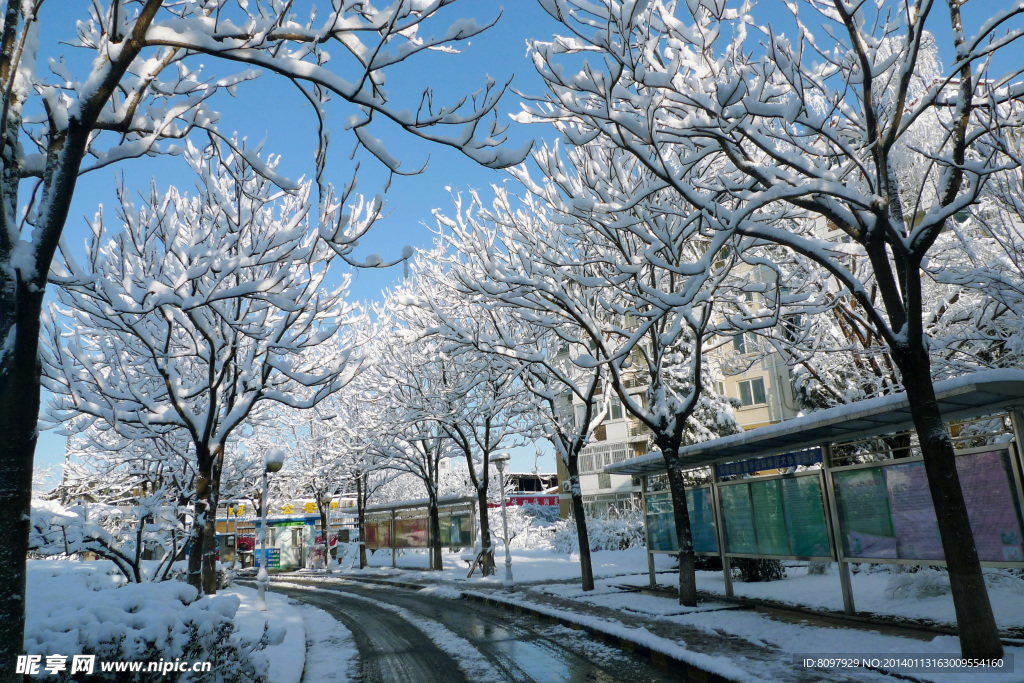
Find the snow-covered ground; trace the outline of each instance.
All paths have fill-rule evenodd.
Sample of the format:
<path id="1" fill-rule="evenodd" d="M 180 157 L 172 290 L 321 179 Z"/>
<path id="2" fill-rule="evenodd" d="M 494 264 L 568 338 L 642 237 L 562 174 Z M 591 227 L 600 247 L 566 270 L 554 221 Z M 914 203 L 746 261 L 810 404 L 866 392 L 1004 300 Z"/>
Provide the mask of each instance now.
<path id="1" fill-rule="evenodd" d="M 542 596 L 571 600 L 580 606 L 574 621 L 629 638 L 665 654 L 739 680 L 750 679 L 750 672 L 737 671 L 726 661 L 686 649 L 685 643 L 587 614 L 589 607 L 605 608 L 621 614 L 693 628 L 712 634 L 729 635 L 779 651 L 779 665 L 791 667 L 796 654 L 879 655 L 958 656 L 959 644 L 955 637 L 921 632 L 903 637 L 864 628 L 841 628 L 814 624 L 814 619 L 781 621 L 750 610 L 732 609 L 728 602 L 704 601 L 695 609 L 682 607 L 670 597 L 622 591 L 621 587 L 649 585 L 645 552 L 641 547 L 622 551 L 605 551 L 592 553 L 597 589 L 585 593 L 580 587 L 578 558 L 541 550 L 512 550 L 512 568 L 518 591 L 501 593 L 501 600 L 549 614 L 553 612 Z M 955 622 L 951 597 L 947 594 L 929 595 L 929 588 L 943 585 L 942 573 L 927 570 L 914 574 L 860 571 L 851 575 L 857 610 L 906 619 L 923 620 L 952 626 Z M 842 611 L 841 589 L 835 567 L 822 576 L 809 574 L 805 566 L 790 566 L 784 580 L 759 583 L 732 582 L 736 596 L 771 600 L 819 610 Z M 399 569 L 391 569 L 391 552 L 374 554 L 363 574 L 444 583 L 463 591 L 501 589 L 504 557 L 498 552 L 496 577 L 466 579 L 466 566 L 458 553 L 444 553 L 443 572 L 416 571 L 426 565 L 426 554 L 408 550 L 396 558 Z M 1005 629 L 1024 627 L 1024 580 L 1002 574 L 992 577 L 989 589 L 998 625 Z M 1014 673 L 986 673 L 988 683 L 1018 683 L 1024 679 L 1024 647 L 1005 648 L 1018 664 Z M 671 558 L 659 554 L 655 558 L 658 587 L 671 588 L 678 583 Z M 696 574 L 699 590 L 724 596 L 724 580 L 721 571 L 703 571 Z M 942 674 L 913 672 L 910 680 L 959 681 L 976 680 L 976 674 Z M 439 597 L 455 597 L 454 592 L 434 588 Z"/>
<path id="2" fill-rule="evenodd" d="M 949 585 L 943 573 L 932 570 L 924 570 L 916 574 L 894 574 L 887 572 L 858 572 L 850 575 L 855 605 L 857 611 L 907 619 L 922 620 L 951 625 L 956 622 L 952 600 L 948 592 L 940 595 L 914 594 L 912 583 L 906 587 L 912 590 L 893 592 L 896 583 L 905 580 L 929 586 L 935 583 Z M 819 609 L 842 611 L 843 605 L 839 577 L 833 564 L 826 575 L 808 575 L 806 566 L 788 567 L 786 578 L 778 581 L 755 583 L 733 582 L 735 596 L 771 600 Z M 1024 628 L 1024 579 L 993 573 L 989 585 L 989 593 L 997 624 L 1003 629 Z M 723 572 L 712 572 L 697 572 L 697 582 L 699 590 L 725 595 Z M 661 574 L 658 578 L 659 584 L 674 585 L 673 577 Z"/>
<path id="3" fill-rule="evenodd" d="M 511 554 L 513 575 L 516 582 L 531 583 L 550 581 L 571 581 L 580 577 L 579 555 L 560 554 L 548 549 L 514 549 Z M 591 553 L 595 577 L 604 577 L 634 574 L 646 567 L 646 556 L 644 548 L 630 548 L 622 551 L 597 551 Z M 422 570 L 421 577 L 438 577 L 440 573 L 425 570 L 428 563 L 425 551 L 415 550 L 406 550 L 396 558 L 397 569 L 391 569 L 392 556 L 390 551 L 367 552 L 368 571 L 410 577 L 409 570 Z M 444 551 L 443 556 L 444 570 L 440 575 L 446 581 L 464 582 L 468 584 L 502 585 L 504 572 L 504 554 L 499 550 L 495 558 L 497 572 L 495 576 L 482 577 L 478 569 L 471 578 L 467 579 L 468 565 L 461 560 L 461 553 Z M 660 555 L 656 557 L 656 569 L 667 570 L 674 564 L 668 556 Z"/>
<path id="4" fill-rule="evenodd" d="M 914 594 L 913 584 L 894 594 L 889 583 L 903 579 L 941 586 L 945 577 L 931 569 L 915 574 L 859 571 L 851 575 L 855 604 L 858 611 L 906 619 L 921 620 L 950 625 L 956 624 L 952 601 L 948 593 L 933 596 Z M 739 597 L 777 601 L 814 609 L 842 612 L 843 606 L 839 577 L 833 564 L 825 575 L 810 575 L 805 566 L 788 566 L 785 579 L 770 582 L 748 583 L 733 580 L 734 594 Z M 379 551 L 368 557 L 368 572 L 406 577 L 429 578 L 469 585 L 499 586 L 503 583 L 504 557 L 500 550 L 496 557 L 497 575 L 484 578 L 477 572 L 467 580 L 467 565 L 461 561 L 459 553 L 443 552 L 444 571 L 440 573 L 421 570 L 427 564 L 426 552 L 406 550 L 395 559 L 399 569 L 391 569 L 391 553 Z M 515 582 L 524 584 L 577 580 L 580 575 L 578 556 L 560 555 L 548 550 L 514 549 L 511 554 Z M 600 551 L 592 553 L 595 578 L 622 577 L 618 583 L 645 587 L 649 582 L 644 548 L 631 548 L 620 551 Z M 992 572 L 989 590 L 997 623 L 1003 629 L 1024 628 L 1024 579 Z M 654 555 L 658 586 L 669 588 L 677 585 L 674 563 L 667 555 Z M 725 595 L 722 571 L 697 571 L 698 590 L 714 594 Z"/>
<path id="5" fill-rule="evenodd" d="M 63 655 L 69 658 L 82 652 L 82 643 L 88 643 L 92 652 L 112 637 L 125 636 L 123 651 L 109 658 L 97 657 L 96 668 L 103 661 L 136 661 L 147 641 L 162 644 L 161 656 L 166 659 L 180 657 L 180 638 L 156 638 L 157 631 L 179 630 L 181 618 L 195 618 L 199 607 L 212 614 L 232 618 L 236 634 L 242 641 L 257 642 L 268 625 L 269 646 L 252 656 L 269 660 L 268 680 L 277 683 L 300 683 L 305 668 L 308 681 L 349 681 L 357 655 L 350 631 L 323 611 L 306 605 L 293 605 L 288 598 L 268 592 L 266 612 L 255 610 L 256 590 L 236 585 L 222 590 L 205 605 L 203 600 L 193 602 L 194 590 L 179 581 L 124 585 L 109 561 L 85 562 L 61 560 L 32 560 L 28 562 L 26 643 L 29 653 L 43 655 L 39 673 L 45 674 L 46 655 Z"/>
<path id="6" fill-rule="evenodd" d="M 795 655 L 910 655 L 955 656 L 959 648 L 956 637 L 922 632 L 884 633 L 870 628 L 840 627 L 811 618 L 779 619 L 723 601 L 705 600 L 695 609 L 681 607 L 672 597 L 629 590 L 648 586 L 644 549 L 594 552 L 596 590 L 585 592 L 580 589 L 578 558 L 544 550 L 517 550 L 512 553 L 516 591 L 503 590 L 503 558 L 499 553 L 497 577 L 466 577 L 467 567 L 458 553 L 445 553 L 443 572 L 425 572 L 426 554 L 408 550 L 396 559 L 400 568 L 390 568 L 391 553 L 376 553 L 366 570 L 344 570 L 347 576 L 428 583 L 424 591 L 442 599 L 460 599 L 464 593 L 484 594 L 641 643 L 654 650 L 737 680 L 758 680 L 753 672 L 727 657 L 687 645 L 683 629 L 692 629 L 717 637 L 728 635 L 778 653 L 777 667 L 792 667 Z M 298 683 L 303 676 L 310 681 L 347 681 L 354 673 L 358 656 L 351 635 L 344 626 L 319 609 L 290 603 L 284 596 L 268 593 L 268 612 L 253 609 L 256 591 L 234 585 L 211 600 L 192 603 L 191 589 L 178 581 L 122 587 L 107 562 L 29 561 L 28 626 L 30 652 L 75 654 L 80 634 L 69 635 L 72 624 L 82 629 L 117 626 L 131 636 L 200 608 L 215 621 L 217 613 L 232 618 L 241 641 L 255 641 L 269 622 L 272 644 L 255 656 L 269 659 L 269 680 L 279 683 Z M 858 610 L 951 624 L 954 616 L 949 595 L 929 595 L 931 589 L 942 584 L 941 575 L 924 572 L 912 575 L 862 571 L 852 576 Z M 842 609 L 836 572 L 816 576 L 794 565 L 783 580 L 750 584 L 734 581 L 735 594 L 831 610 Z M 993 581 L 989 589 L 1001 628 L 1024 628 L 1024 580 L 1006 575 Z M 657 584 L 668 589 L 677 583 L 670 557 L 656 556 Z M 724 592 L 721 572 L 698 572 L 698 588 L 711 594 Z M 971 675 L 912 673 L 913 681 L 973 681 Z M 1006 683 L 1024 680 L 1020 673 L 985 675 L 988 683 Z M 1006 652 L 1024 667 L 1024 647 L 1007 647 Z M 441 647 L 451 635 L 440 631 L 427 633 Z"/>

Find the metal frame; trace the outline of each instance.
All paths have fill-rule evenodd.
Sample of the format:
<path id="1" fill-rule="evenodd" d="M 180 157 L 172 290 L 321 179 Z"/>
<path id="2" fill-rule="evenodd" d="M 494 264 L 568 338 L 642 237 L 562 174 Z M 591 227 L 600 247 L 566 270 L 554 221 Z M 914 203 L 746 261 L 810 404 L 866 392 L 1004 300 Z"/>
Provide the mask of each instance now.
<path id="1" fill-rule="evenodd" d="M 854 615 L 856 611 L 849 565 L 842 557 L 842 548 L 841 527 L 831 472 L 832 458 L 832 449 L 830 444 L 822 444 L 823 460 L 820 474 L 826 495 L 826 505 L 828 512 L 826 519 L 828 525 L 839 576 L 845 614 Z"/>
<path id="2" fill-rule="evenodd" d="M 732 573 L 731 560 L 725 553 L 725 545 L 726 541 L 724 527 L 724 520 L 719 499 L 721 483 L 716 470 L 713 466 L 711 488 L 713 512 L 716 525 L 716 540 L 719 550 L 719 555 L 722 565 L 724 586 L 726 597 L 734 597 L 734 590 L 732 580 Z"/>

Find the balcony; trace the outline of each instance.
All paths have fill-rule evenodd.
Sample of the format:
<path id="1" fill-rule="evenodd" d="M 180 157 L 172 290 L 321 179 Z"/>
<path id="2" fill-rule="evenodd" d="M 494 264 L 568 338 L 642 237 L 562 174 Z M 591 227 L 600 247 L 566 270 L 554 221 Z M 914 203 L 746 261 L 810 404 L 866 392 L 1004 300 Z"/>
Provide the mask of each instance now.
<path id="1" fill-rule="evenodd" d="M 631 439 L 638 438 L 647 438 L 651 433 L 650 428 L 643 422 L 636 420 L 631 420 L 627 422 L 627 437 Z"/>

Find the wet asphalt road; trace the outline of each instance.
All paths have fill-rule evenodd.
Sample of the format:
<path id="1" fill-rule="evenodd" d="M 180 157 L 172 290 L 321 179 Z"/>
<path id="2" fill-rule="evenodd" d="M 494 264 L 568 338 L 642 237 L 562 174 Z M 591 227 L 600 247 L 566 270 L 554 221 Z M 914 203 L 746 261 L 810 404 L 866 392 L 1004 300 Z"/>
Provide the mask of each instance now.
<path id="1" fill-rule="evenodd" d="M 649 660 L 603 644 L 582 631 L 542 623 L 527 615 L 518 615 L 480 603 L 434 597 L 410 590 L 345 581 L 306 581 L 290 577 L 287 583 L 308 585 L 310 589 L 271 585 L 272 590 L 324 610 L 344 624 L 352 633 L 360 655 L 356 680 L 364 682 L 455 683 L 463 681 L 614 682 L 681 681 L 686 677 L 658 667 Z"/>

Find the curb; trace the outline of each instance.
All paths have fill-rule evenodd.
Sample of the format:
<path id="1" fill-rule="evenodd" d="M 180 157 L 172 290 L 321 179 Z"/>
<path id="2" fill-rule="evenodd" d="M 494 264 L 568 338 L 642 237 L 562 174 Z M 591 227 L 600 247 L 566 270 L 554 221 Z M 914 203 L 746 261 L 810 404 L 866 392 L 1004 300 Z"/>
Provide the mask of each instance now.
<path id="1" fill-rule="evenodd" d="M 732 679 L 700 668 L 691 663 L 651 648 L 647 645 L 622 636 L 609 633 L 587 624 L 582 624 L 566 617 L 553 615 L 541 610 L 470 592 L 459 590 L 461 598 L 499 608 L 518 614 L 528 615 L 544 623 L 556 624 L 576 630 L 582 630 L 606 645 L 617 647 L 623 651 L 646 657 L 655 665 L 665 670 L 685 675 L 684 680 L 694 683 L 733 683 Z M 413 590 L 420 590 L 429 586 L 419 583 L 395 581 L 373 577 L 345 577 L 368 583 L 391 586 Z"/>
<path id="2" fill-rule="evenodd" d="M 688 662 L 653 649 L 646 645 L 623 636 L 608 633 L 593 626 L 579 623 L 565 617 L 552 615 L 543 611 L 517 604 L 507 602 L 490 597 L 460 591 L 462 598 L 500 608 L 519 614 L 525 614 L 533 617 L 544 623 L 555 623 L 576 630 L 582 630 L 603 643 L 640 656 L 648 657 L 653 664 L 674 673 L 683 673 L 686 681 L 697 683 L 732 683 L 732 679 L 724 677 L 719 674 L 702 669 Z"/>

